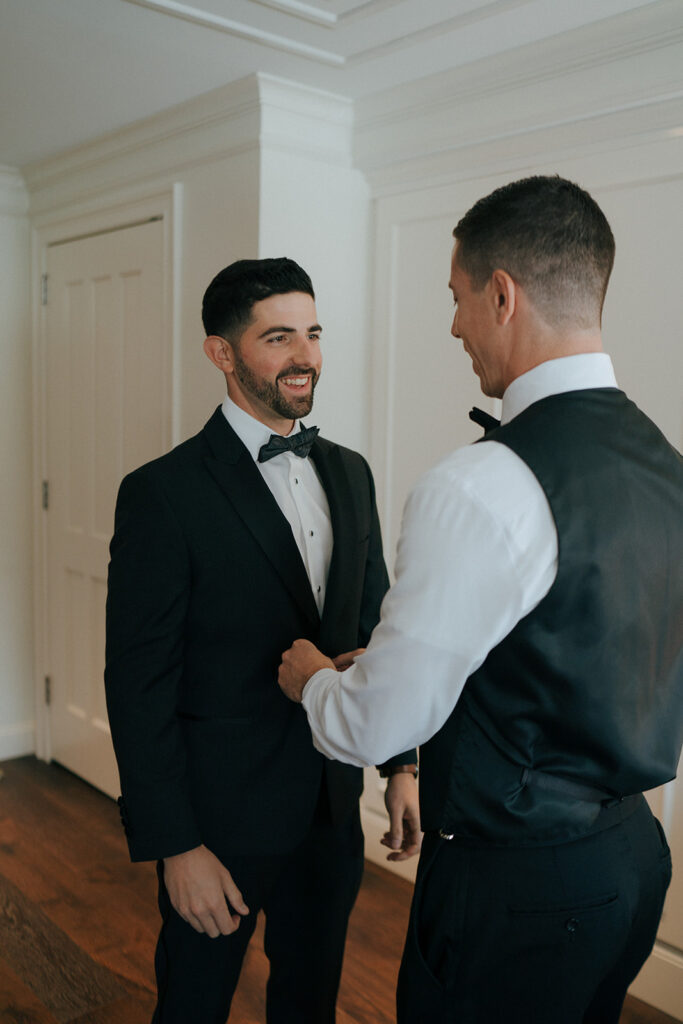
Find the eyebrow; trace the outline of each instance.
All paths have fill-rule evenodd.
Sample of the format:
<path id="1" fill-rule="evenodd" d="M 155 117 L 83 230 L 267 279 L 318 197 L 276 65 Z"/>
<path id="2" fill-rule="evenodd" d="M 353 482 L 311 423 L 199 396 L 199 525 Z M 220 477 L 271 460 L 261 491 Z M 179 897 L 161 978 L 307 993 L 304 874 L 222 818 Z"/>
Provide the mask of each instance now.
<path id="1" fill-rule="evenodd" d="M 257 337 L 263 338 L 271 334 L 290 333 L 296 333 L 296 328 L 284 326 L 275 326 L 265 330 L 265 331 Z M 306 333 L 322 333 L 322 328 L 320 325 L 316 324 L 307 329 Z"/>

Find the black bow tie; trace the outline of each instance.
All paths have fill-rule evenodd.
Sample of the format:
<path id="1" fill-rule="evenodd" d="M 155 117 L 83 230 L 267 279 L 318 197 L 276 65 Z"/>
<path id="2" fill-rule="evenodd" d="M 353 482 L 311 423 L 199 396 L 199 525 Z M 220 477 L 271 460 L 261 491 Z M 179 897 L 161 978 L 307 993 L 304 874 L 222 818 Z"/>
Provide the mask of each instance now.
<path id="1" fill-rule="evenodd" d="M 476 407 L 473 407 L 469 414 L 469 418 L 480 426 L 483 427 L 486 433 L 500 426 L 500 420 L 499 420 L 482 410 Z"/>
<path id="2" fill-rule="evenodd" d="M 303 458 L 307 457 L 319 432 L 319 428 L 312 426 L 303 428 L 297 432 L 286 437 L 276 434 L 272 434 L 268 442 L 259 449 L 258 462 L 265 462 L 281 453 L 289 451 L 298 456 Z"/>

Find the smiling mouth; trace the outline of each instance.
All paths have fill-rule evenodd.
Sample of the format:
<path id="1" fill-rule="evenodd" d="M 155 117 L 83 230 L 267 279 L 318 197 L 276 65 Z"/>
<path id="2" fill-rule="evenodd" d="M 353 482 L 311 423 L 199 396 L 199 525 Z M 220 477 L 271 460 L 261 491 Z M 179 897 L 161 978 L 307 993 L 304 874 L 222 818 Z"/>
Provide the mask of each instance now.
<path id="1" fill-rule="evenodd" d="M 313 367 L 302 368 L 294 366 L 290 366 L 281 372 L 277 379 L 277 383 L 282 385 L 291 392 L 301 392 L 312 390 L 315 386 L 318 375 Z"/>

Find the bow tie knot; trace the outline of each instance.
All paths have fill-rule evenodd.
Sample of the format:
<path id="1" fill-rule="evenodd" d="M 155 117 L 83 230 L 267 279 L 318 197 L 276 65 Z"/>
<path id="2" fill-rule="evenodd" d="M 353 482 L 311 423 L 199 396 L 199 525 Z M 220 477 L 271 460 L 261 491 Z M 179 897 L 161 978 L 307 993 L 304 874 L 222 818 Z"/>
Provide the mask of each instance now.
<path id="1" fill-rule="evenodd" d="M 268 442 L 259 448 L 258 461 L 262 463 L 284 452 L 290 452 L 302 458 L 307 457 L 319 432 L 319 428 L 312 426 L 310 427 L 303 427 L 297 432 L 286 437 L 276 434 L 272 434 Z"/>
<path id="2" fill-rule="evenodd" d="M 473 407 L 469 414 L 469 418 L 474 422 L 483 427 L 486 433 L 500 426 L 500 420 L 485 412 L 477 407 Z"/>

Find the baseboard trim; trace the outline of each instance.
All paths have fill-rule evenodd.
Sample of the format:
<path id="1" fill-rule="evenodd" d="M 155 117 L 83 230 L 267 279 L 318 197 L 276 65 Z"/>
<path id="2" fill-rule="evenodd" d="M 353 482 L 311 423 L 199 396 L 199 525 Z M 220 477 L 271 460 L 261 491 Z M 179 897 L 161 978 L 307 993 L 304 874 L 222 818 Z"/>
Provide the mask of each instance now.
<path id="1" fill-rule="evenodd" d="M 35 753 L 35 722 L 31 720 L 0 727 L 0 761 Z"/>
<path id="2" fill-rule="evenodd" d="M 630 993 L 679 1021 L 683 1021 L 683 954 L 657 942 L 653 951 L 630 988 Z"/>

